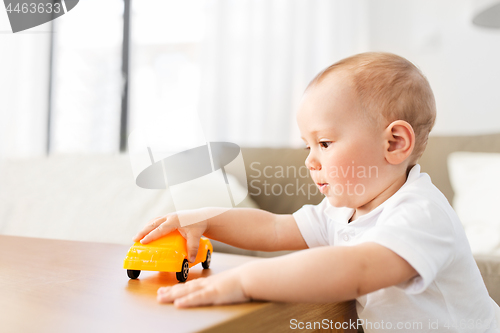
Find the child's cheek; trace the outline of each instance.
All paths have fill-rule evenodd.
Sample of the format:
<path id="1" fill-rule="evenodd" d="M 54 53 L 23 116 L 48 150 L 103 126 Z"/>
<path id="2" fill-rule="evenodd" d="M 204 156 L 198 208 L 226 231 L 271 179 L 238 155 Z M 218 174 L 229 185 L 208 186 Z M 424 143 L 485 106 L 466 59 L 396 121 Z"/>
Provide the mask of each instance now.
<path id="1" fill-rule="evenodd" d="M 332 194 L 344 196 L 364 196 L 372 180 L 378 177 L 378 171 L 377 166 L 366 164 L 368 163 L 360 163 L 352 159 L 341 161 L 337 164 L 331 165 L 328 166 L 328 181 L 332 192 Z"/>

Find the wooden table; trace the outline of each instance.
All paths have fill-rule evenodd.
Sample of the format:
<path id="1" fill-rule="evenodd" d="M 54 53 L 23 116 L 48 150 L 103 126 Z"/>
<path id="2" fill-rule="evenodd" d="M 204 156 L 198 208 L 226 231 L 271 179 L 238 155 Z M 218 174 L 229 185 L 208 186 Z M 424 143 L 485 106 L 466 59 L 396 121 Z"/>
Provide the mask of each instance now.
<path id="1" fill-rule="evenodd" d="M 299 322 L 330 320 L 344 321 L 355 320 L 354 302 L 332 304 L 303 304 L 262 302 L 188 309 L 177 309 L 171 304 L 160 304 L 155 300 L 158 287 L 176 284 L 175 273 L 142 272 L 138 280 L 130 280 L 121 266 L 129 246 L 98 243 L 6 236 L 0 236 L 0 331 L 20 333 L 97 332 L 127 332 L 140 333 L 201 331 L 206 332 L 342 332 L 342 330 L 303 330 L 290 328 L 290 320 L 295 318 Z M 198 265 L 190 269 L 189 280 L 214 274 L 256 259 L 251 257 L 218 253 L 213 253 L 211 269 L 204 270 Z"/>

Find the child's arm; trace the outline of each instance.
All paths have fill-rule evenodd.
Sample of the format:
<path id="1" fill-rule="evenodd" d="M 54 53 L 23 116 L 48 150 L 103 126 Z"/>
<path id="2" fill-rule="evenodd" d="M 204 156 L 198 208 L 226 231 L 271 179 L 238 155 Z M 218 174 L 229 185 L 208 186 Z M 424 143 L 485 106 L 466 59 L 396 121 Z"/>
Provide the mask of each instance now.
<path id="1" fill-rule="evenodd" d="M 307 246 L 292 215 L 277 215 L 259 209 L 243 208 L 236 208 L 228 210 L 217 208 L 206 208 L 201 210 L 179 212 L 179 214 L 197 214 L 197 216 L 215 216 L 185 227 L 181 227 L 176 213 L 154 219 L 135 237 L 134 241 L 142 240 L 144 244 L 152 241 L 177 229 L 181 232 L 186 239 L 190 258 L 197 253 L 200 237 L 204 235 L 212 239 L 245 249 L 267 251 L 290 250 L 306 249 Z"/>
<path id="2" fill-rule="evenodd" d="M 163 302 L 174 302 L 176 306 L 181 307 L 242 302 L 253 299 L 292 302 L 310 302 L 327 303 L 353 299 L 368 293 L 404 282 L 418 274 L 411 265 L 398 255 L 384 246 L 374 243 L 365 243 L 356 246 L 344 247 L 323 247 L 302 251 L 285 256 L 269 259 L 258 260 L 229 271 L 206 278 L 197 279 L 170 287 L 160 288 L 158 292 L 158 301 Z"/>

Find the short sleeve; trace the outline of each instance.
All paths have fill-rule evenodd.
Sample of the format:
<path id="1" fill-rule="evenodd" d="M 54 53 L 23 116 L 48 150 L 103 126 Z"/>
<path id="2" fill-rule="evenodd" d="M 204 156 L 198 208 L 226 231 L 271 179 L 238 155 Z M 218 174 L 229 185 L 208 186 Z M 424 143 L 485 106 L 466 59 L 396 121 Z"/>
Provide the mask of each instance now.
<path id="1" fill-rule="evenodd" d="M 408 281 L 397 286 L 409 294 L 417 294 L 423 292 L 434 280 L 439 271 L 452 261 L 454 254 L 455 234 L 451 218 L 438 204 L 426 199 L 408 195 L 390 209 L 385 209 L 377 224 L 363 235 L 362 242 L 375 242 L 393 251 L 404 259 L 417 271 L 419 275 Z"/>
<path id="2" fill-rule="evenodd" d="M 305 205 L 293 214 L 293 216 L 304 239 L 309 248 L 329 245 L 328 240 L 328 235 L 327 226 L 328 218 L 325 212 L 328 202 L 326 197 L 319 205 Z"/>

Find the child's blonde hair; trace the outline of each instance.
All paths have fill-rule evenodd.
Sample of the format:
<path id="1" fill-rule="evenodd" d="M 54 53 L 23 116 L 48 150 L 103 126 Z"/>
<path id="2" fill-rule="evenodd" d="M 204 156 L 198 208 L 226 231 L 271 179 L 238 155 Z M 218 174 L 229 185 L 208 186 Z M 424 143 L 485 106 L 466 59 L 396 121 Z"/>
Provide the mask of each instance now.
<path id="1" fill-rule="evenodd" d="M 359 98 L 361 106 L 369 117 L 377 121 L 382 121 L 388 124 L 396 120 L 404 120 L 411 125 L 415 133 L 415 144 L 410 164 L 415 164 L 425 150 L 429 134 L 435 122 L 436 114 L 436 109 L 434 96 L 428 81 L 421 71 L 409 61 L 404 58 L 391 53 L 369 52 L 355 55 L 341 60 L 322 71 L 311 81 L 308 88 L 319 83 L 329 74 L 337 70 L 347 70 L 353 87 Z"/>

